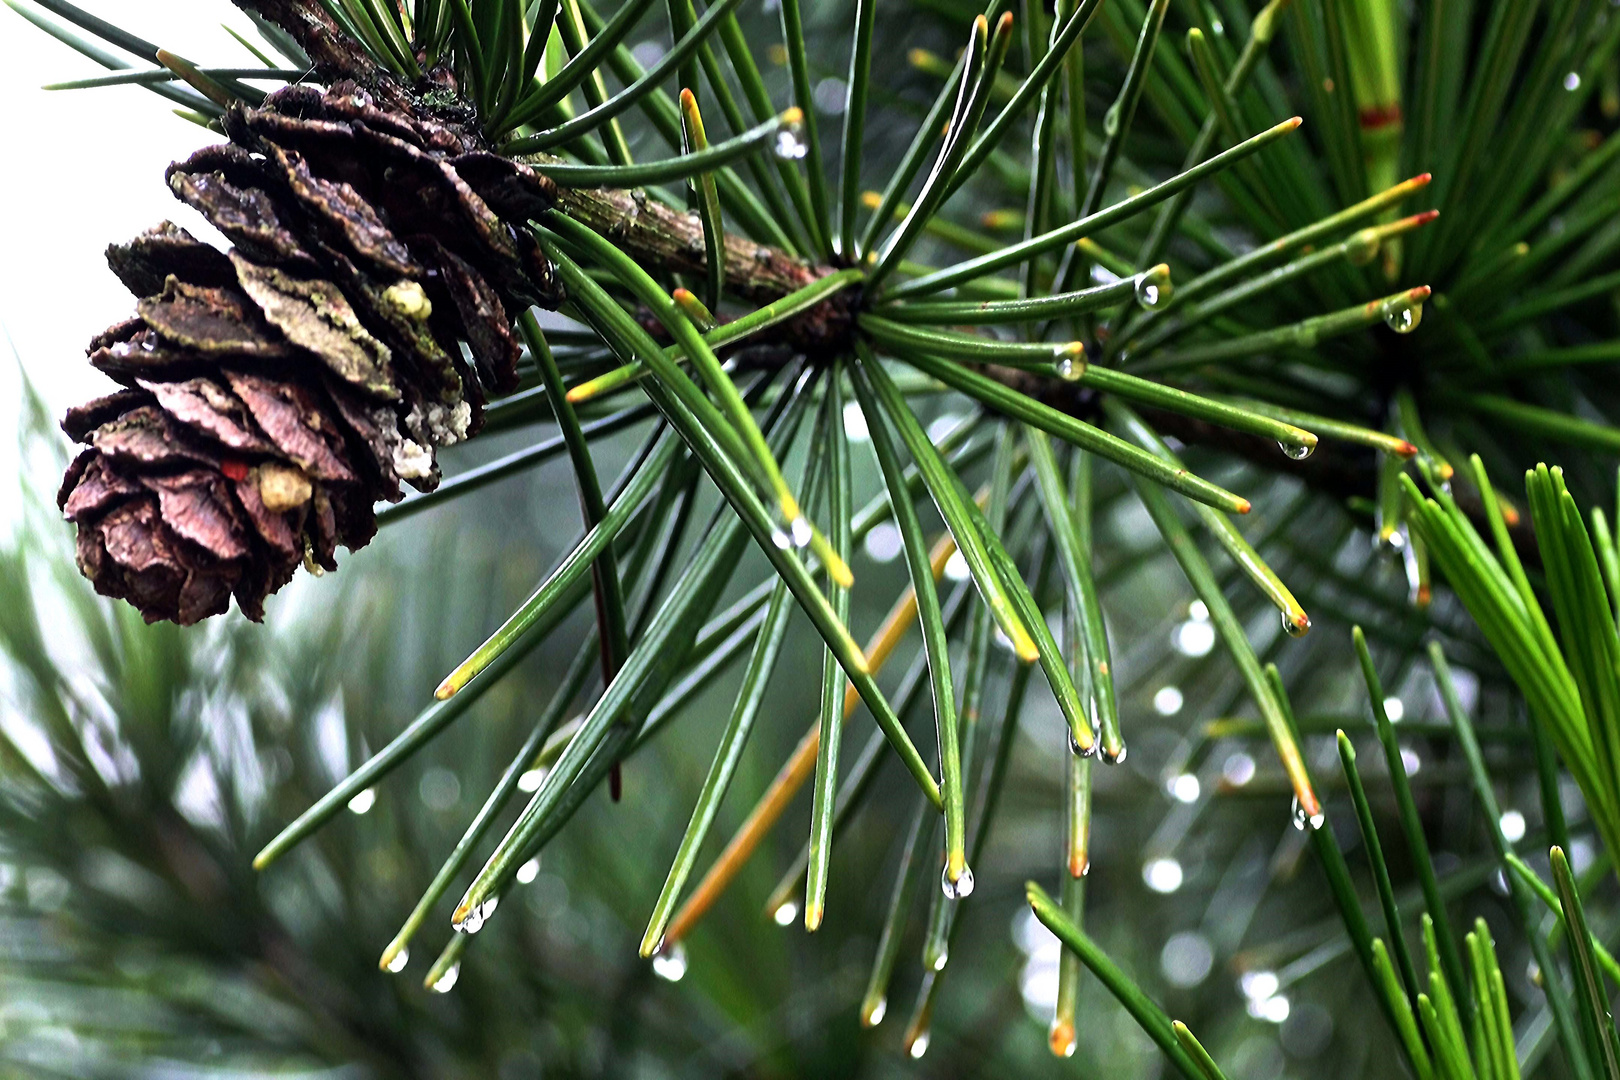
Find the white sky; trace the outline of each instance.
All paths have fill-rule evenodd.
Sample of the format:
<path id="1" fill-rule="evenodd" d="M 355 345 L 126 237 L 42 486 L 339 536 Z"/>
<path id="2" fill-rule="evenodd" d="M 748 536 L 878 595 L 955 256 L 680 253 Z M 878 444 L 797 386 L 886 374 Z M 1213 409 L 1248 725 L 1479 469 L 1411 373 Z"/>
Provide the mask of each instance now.
<path id="1" fill-rule="evenodd" d="M 133 300 L 104 265 L 104 248 L 169 217 L 200 234 L 199 219 L 171 195 L 162 176 L 167 163 L 219 138 L 172 114 L 170 103 L 137 86 L 46 93 L 41 84 L 104 74 L 106 70 L 35 28 L 7 6 L 0 6 L 0 49 L 8 58 L 0 73 L 0 199 L 0 329 L 14 341 L 24 369 L 57 414 L 110 385 L 87 364 L 83 348 L 92 335 L 132 312 Z M 254 66 L 257 62 L 219 26 L 223 20 L 253 40 L 252 26 L 228 0 L 76 0 L 81 7 L 193 61 L 214 66 Z M 17 513 L 15 435 L 19 382 L 9 348 L 0 341 L 0 520 L 9 525 Z"/>

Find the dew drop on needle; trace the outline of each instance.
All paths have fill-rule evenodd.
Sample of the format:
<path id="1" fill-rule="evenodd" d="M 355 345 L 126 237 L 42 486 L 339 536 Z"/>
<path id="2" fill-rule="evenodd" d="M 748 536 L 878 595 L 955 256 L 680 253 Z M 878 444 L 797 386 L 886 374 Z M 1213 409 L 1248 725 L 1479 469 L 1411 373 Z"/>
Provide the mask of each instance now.
<path id="1" fill-rule="evenodd" d="M 796 133 L 790 130 L 782 130 L 777 135 L 774 149 L 777 156 L 784 160 L 797 160 L 802 159 L 807 155 L 808 147 L 799 137 Z"/>
<path id="2" fill-rule="evenodd" d="M 652 959 L 652 969 L 657 976 L 669 982 L 678 982 L 684 977 L 689 967 L 684 943 L 677 942 L 672 945 L 660 949 Z"/>
<path id="3" fill-rule="evenodd" d="M 1302 831 L 1308 826 L 1313 831 L 1319 829 L 1325 822 L 1325 813 L 1319 811 L 1313 815 L 1308 815 L 1295 796 L 1292 802 L 1292 819 L 1295 828 Z"/>
<path id="4" fill-rule="evenodd" d="M 1392 309 L 1385 316 L 1386 323 L 1394 332 L 1404 334 L 1413 332 L 1420 324 L 1422 319 L 1422 304 L 1413 304 Z"/>
<path id="5" fill-rule="evenodd" d="M 461 963 L 457 961 L 451 965 L 434 980 L 430 988 L 433 992 L 442 994 L 447 993 L 455 986 L 459 978 Z"/>
<path id="6" fill-rule="evenodd" d="M 952 881 L 950 877 L 948 867 L 942 874 L 941 882 L 943 895 L 950 900 L 956 900 L 968 897 L 972 894 L 975 882 L 972 871 L 968 867 L 964 866 L 956 880 Z"/>

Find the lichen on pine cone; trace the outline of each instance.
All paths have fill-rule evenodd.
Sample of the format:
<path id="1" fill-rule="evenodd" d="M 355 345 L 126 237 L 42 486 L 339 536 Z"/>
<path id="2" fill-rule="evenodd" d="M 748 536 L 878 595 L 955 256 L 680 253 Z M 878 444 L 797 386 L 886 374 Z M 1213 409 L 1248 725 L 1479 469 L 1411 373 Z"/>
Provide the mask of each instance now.
<path id="1" fill-rule="evenodd" d="M 439 483 L 436 450 L 477 432 L 486 396 L 515 389 L 521 350 L 512 332 L 512 315 L 534 303 L 554 308 L 560 299 L 551 268 L 523 224 L 554 204 L 555 186 L 523 165 L 486 151 L 473 129 L 428 110 L 385 110 L 355 84 L 338 83 L 326 91 L 297 85 L 272 94 L 260 108 L 233 107 L 224 120 L 230 142 L 204 149 L 168 170 L 169 187 L 235 245 L 225 253 L 169 222 L 107 252 L 111 269 L 139 299 L 136 315 L 96 336 L 88 350 L 91 363 L 123 388 L 68 412 L 62 427 L 86 448 L 69 466 L 58 499 L 77 527 L 79 567 L 100 593 L 132 602 L 146 618 L 190 624 L 226 610 L 232 595 L 248 618 L 262 618 L 264 599 L 289 581 L 299 564 L 334 570 L 337 545 L 357 550 L 375 534 L 374 503 L 402 498 L 402 482 L 425 492 Z"/>

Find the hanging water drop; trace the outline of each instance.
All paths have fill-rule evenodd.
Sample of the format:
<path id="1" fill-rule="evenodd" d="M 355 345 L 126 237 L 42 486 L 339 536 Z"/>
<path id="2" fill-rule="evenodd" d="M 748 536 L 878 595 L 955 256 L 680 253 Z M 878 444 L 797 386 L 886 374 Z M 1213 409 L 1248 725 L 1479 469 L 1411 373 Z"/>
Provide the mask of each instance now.
<path id="1" fill-rule="evenodd" d="M 791 129 L 783 129 L 777 133 L 774 151 L 777 156 L 784 160 L 801 160 L 808 154 L 808 146 L 798 135 L 796 131 Z"/>
<path id="2" fill-rule="evenodd" d="M 938 952 L 930 956 L 925 955 L 925 964 L 935 972 L 943 971 L 947 964 L 949 956 L 948 951 L 942 944 Z"/>
<path id="3" fill-rule="evenodd" d="M 778 906 L 773 913 L 773 920 L 778 926 L 785 927 L 790 926 L 796 919 L 799 913 L 798 903 L 791 901 L 787 901 Z"/>
<path id="4" fill-rule="evenodd" d="M 1064 356 L 1054 363 L 1054 373 L 1061 379 L 1068 381 L 1075 381 L 1080 378 L 1084 370 L 1084 363 L 1077 363 L 1070 357 Z"/>
<path id="5" fill-rule="evenodd" d="M 407 966 L 409 958 L 409 950 L 403 947 L 385 962 L 385 970 L 391 973 L 397 973 L 401 971 Z"/>
<path id="6" fill-rule="evenodd" d="M 793 545 L 792 538 L 786 531 L 779 529 L 773 529 L 771 535 L 771 539 L 774 545 L 780 550 L 787 550 Z"/>
<path id="7" fill-rule="evenodd" d="M 869 1028 L 875 1027 L 881 1024 L 886 1015 L 887 1007 L 886 997 L 880 997 L 865 1010 L 863 1017 L 863 1025 Z"/>
<path id="8" fill-rule="evenodd" d="M 499 902 L 499 897 L 491 896 L 483 902 L 473 906 L 461 920 L 453 922 L 453 929 L 457 932 L 469 934 L 475 934 L 480 931 L 487 920 L 495 911 Z"/>
<path id="9" fill-rule="evenodd" d="M 1054 1019 L 1049 1030 L 1049 1048 L 1054 1055 L 1063 1058 L 1073 1057 L 1077 1048 L 1077 1040 L 1074 1026 L 1070 1021 Z"/>
<path id="10" fill-rule="evenodd" d="M 1283 630 L 1288 636 L 1298 638 L 1308 633 L 1312 626 L 1309 616 L 1302 612 L 1297 615 L 1291 615 L 1285 611 L 1280 613 Z"/>
<path id="11" fill-rule="evenodd" d="M 1289 444 L 1279 441 L 1278 445 L 1285 456 L 1294 461 L 1301 461 L 1309 458 L 1314 452 L 1314 445 Z"/>
<path id="12" fill-rule="evenodd" d="M 1169 299 L 1171 292 L 1170 273 L 1167 264 L 1160 264 L 1137 276 L 1135 287 L 1136 300 L 1143 308 L 1152 309 Z"/>
<path id="13" fill-rule="evenodd" d="M 1420 325 L 1422 317 L 1422 304 L 1411 304 L 1392 309 L 1386 313 L 1385 320 L 1390 329 L 1397 333 L 1404 334 L 1412 332 Z"/>
<path id="14" fill-rule="evenodd" d="M 1325 814 L 1319 810 L 1315 815 L 1307 815 L 1296 795 L 1292 801 L 1291 807 L 1293 824 L 1296 829 L 1304 831 L 1308 825 L 1312 831 L 1319 829 L 1325 822 Z"/>
<path id="15" fill-rule="evenodd" d="M 803 549 L 811 543 L 813 536 L 813 529 L 808 519 L 801 515 L 791 523 L 791 533 L 794 546 Z"/>
<path id="16" fill-rule="evenodd" d="M 1111 765 L 1117 765 L 1125 762 L 1127 755 L 1127 748 L 1122 742 L 1118 747 L 1116 751 L 1112 752 L 1105 746 L 1102 750 L 1101 757 L 1104 762 Z"/>
<path id="17" fill-rule="evenodd" d="M 654 973 L 661 978 L 672 983 L 680 981 L 686 973 L 688 968 L 687 954 L 683 943 L 677 942 L 672 945 L 660 948 L 652 959 L 652 968 Z"/>
<path id="18" fill-rule="evenodd" d="M 443 994 L 449 992 L 455 985 L 459 978 L 461 963 L 457 961 L 444 970 L 431 984 L 429 988 L 432 992 Z"/>
<path id="19" fill-rule="evenodd" d="M 952 881 L 950 877 L 948 867 L 942 874 L 941 883 L 944 896 L 949 900 L 957 900 L 965 898 L 972 894 L 974 887 L 974 879 L 971 869 L 964 866 L 956 880 Z"/>
<path id="20" fill-rule="evenodd" d="M 1072 755 L 1080 757 L 1093 757 L 1097 752 L 1097 741 L 1094 736 L 1090 747 L 1082 747 L 1071 730 L 1069 734 L 1069 748 Z"/>
<path id="21" fill-rule="evenodd" d="M 1105 111 L 1103 122 L 1103 129 L 1105 136 L 1111 137 L 1117 134 L 1119 126 L 1119 109 L 1117 101 Z"/>
<path id="22" fill-rule="evenodd" d="M 1353 265 L 1360 266 L 1367 265 L 1377 256 L 1382 244 L 1381 236 L 1375 228 L 1368 228 L 1355 233 L 1347 241 L 1347 259 Z"/>
<path id="23" fill-rule="evenodd" d="M 913 1060 L 919 1060 L 926 1054 L 930 1041 L 930 1032 L 925 1029 L 915 1034 L 906 1050 Z"/>

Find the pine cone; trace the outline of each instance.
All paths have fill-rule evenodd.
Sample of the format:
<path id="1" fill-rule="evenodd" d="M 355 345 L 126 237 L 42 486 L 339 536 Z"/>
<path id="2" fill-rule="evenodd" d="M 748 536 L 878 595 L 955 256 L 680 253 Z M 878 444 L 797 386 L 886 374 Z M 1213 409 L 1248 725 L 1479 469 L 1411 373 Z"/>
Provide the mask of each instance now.
<path id="1" fill-rule="evenodd" d="M 561 301 L 550 267 L 523 223 L 553 205 L 555 186 L 524 166 L 487 152 L 471 129 L 425 111 L 382 110 L 357 85 L 340 83 L 325 91 L 299 85 L 279 91 L 257 109 L 233 108 L 225 119 L 230 142 L 205 149 L 168 169 L 169 187 L 235 244 L 223 253 L 169 222 L 107 252 L 110 267 L 140 300 L 136 314 L 91 341 L 89 360 L 125 388 L 70 411 L 62 427 L 86 448 L 67 470 L 58 503 L 78 529 L 78 565 L 100 593 L 133 602 L 147 619 L 190 624 L 226 610 L 232 594 L 248 618 L 261 619 L 265 597 L 289 581 L 299 563 L 334 570 L 336 546 L 359 549 L 375 534 L 374 503 L 402 498 L 401 481 L 426 492 L 439 483 L 436 450 L 477 432 L 487 394 L 514 390 L 520 353 L 508 313 Z"/>

